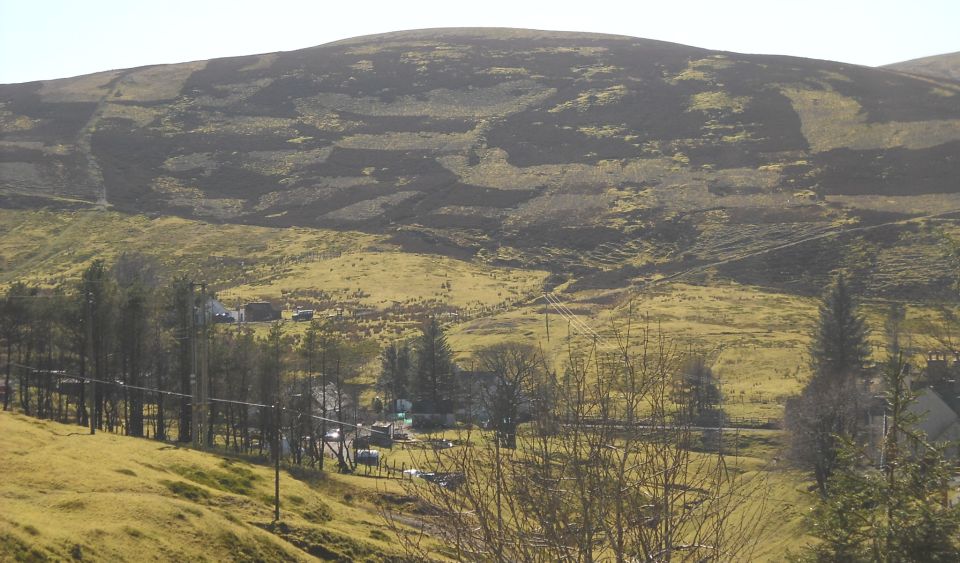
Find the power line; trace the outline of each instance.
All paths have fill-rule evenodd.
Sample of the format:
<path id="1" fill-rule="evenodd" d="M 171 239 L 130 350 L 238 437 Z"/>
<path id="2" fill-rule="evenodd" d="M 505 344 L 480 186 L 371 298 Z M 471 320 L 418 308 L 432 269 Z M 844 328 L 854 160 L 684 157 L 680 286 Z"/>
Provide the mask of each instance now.
<path id="1" fill-rule="evenodd" d="M 47 373 L 61 379 L 73 379 L 88 382 L 93 382 L 108 385 L 114 385 L 123 388 L 139 390 L 166 395 L 194 399 L 193 395 L 171 391 L 128 384 L 120 381 L 112 381 L 48 370 L 43 370 L 11 361 L 11 365 L 37 373 Z M 280 406 L 280 410 L 301 416 L 307 416 L 311 418 L 353 428 L 364 428 L 363 425 L 354 424 L 318 415 L 309 415 L 301 411 Z M 274 409 L 278 406 L 236 400 L 208 397 L 207 401 L 248 406 Z M 386 434 L 386 432 L 369 429 L 373 433 Z"/>

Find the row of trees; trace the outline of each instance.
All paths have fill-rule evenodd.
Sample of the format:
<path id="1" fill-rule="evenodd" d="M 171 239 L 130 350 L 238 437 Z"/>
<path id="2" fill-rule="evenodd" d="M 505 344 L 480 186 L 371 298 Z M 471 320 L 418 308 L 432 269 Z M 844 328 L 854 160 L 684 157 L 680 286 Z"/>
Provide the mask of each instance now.
<path id="1" fill-rule="evenodd" d="M 434 317 L 426 322 L 420 335 L 412 344 L 405 341 L 396 341 L 387 346 L 381 354 L 381 371 L 377 386 L 387 400 L 389 412 L 395 410 L 396 401 L 402 399 L 411 401 L 415 411 L 429 413 L 454 413 L 457 396 L 455 374 L 457 369 L 453 360 L 453 354 L 442 327 Z"/>
<path id="2" fill-rule="evenodd" d="M 161 284 L 149 262 L 137 256 L 122 256 L 112 268 L 98 260 L 89 266 L 76 284 L 43 291 L 22 283 L 12 283 L 0 301 L 0 348 L 2 352 L 5 389 L 3 408 L 19 407 L 24 413 L 136 436 L 190 442 L 195 436 L 194 389 L 201 362 L 208 363 L 208 397 L 225 401 L 208 401 L 202 415 L 203 442 L 247 453 L 261 453 L 274 442 L 279 424 L 296 461 L 322 461 L 318 436 L 329 424 L 321 419 L 343 420 L 355 417 L 361 388 L 348 382 L 376 352 L 369 344 L 341 337 L 332 322 L 314 322 L 300 339 L 285 335 L 279 323 L 259 337 L 246 325 L 214 325 L 209 322 L 209 295 L 182 276 Z M 283 416 L 275 417 L 276 404 L 283 408 Z"/>

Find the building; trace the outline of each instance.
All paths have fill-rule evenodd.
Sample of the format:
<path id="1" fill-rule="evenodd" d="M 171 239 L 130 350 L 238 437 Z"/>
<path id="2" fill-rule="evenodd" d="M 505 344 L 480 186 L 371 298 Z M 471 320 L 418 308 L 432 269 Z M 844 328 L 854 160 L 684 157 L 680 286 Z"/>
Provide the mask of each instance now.
<path id="1" fill-rule="evenodd" d="M 376 422 L 371 426 L 370 443 L 384 447 L 392 447 L 394 434 L 394 424 L 390 422 Z"/>
<path id="2" fill-rule="evenodd" d="M 272 304 L 268 302 L 251 302 L 244 305 L 244 320 L 247 322 L 258 322 L 278 320 L 281 318 L 280 311 L 273 308 Z"/>
<path id="3" fill-rule="evenodd" d="M 960 388 L 957 384 L 960 374 L 960 356 L 955 352 L 932 351 L 927 354 L 925 369 L 916 378 L 908 377 L 909 386 L 916 395 L 916 399 L 907 407 L 907 412 L 917 418 L 916 429 L 926 444 L 945 444 L 944 456 L 948 459 L 960 459 Z M 878 395 L 875 406 L 871 410 L 871 443 L 872 457 L 880 464 L 882 440 L 888 424 L 885 412 L 885 403 Z M 925 447 L 921 444 L 913 443 L 912 448 Z M 904 444 L 910 441 L 909 437 L 904 437 Z M 910 365 L 904 367 L 909 370 Z"/>

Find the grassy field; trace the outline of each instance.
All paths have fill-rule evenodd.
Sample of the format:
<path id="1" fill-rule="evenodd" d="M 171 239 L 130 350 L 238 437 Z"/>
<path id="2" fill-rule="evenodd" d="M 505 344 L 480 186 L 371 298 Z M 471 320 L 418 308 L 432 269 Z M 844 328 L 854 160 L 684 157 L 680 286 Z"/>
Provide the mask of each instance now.
<path id="1" fill-rule="evenodd" d="M 90 437 L 82 428 L 43 421 L 5 412 L 0 413 L 0 459 L 4 459 L 0 492 L 0 560 L 41 560 L 87 559 L 117 561 L 169 560 L 195 561 L 208 560 L 299 560 L 380 561 L 399 556 L 395 538 L 390 536 L 379 515 L 378 507 L 403 493 L 396 481 L 321 473 L 281 472 L 281 526 L 272 525 L 273 472 L 271 468 L 240 460 L 151 441 L 101 433 Z"/>
<path id="2" fill-rule="evenodd" d="M 345 328 L 380 344 L 417 335 L 418 319 L 432 311 L 456 311 L 445 316 L 450 342 L 462 366 L 469 367 L 475 349 L 507 341 L 523 341 L 540 347 L 559 371 L 568 355 L 568 346 L 584 349 L 593 345 L 593 337 L 551 310 L 549 339 L 542 300 L 536 298 L 547 272 L 492 266 L 481 261 L 463 261 L 441 256 L 401 252 L 379 235 L 300 228 L 278 229 L 237 225 L 222 225 L 176 218 L 154 218 L 103 211 L 0 211 L 0 287 L 18 279 L 47 286 L 75 282 L 83 268 L 97 257 L 112 263 L 122 252 L 143 254 L 155 260 L 168 276 L 175 272 L 205 277 L 229 307 L 264 298 L 285 309 L 285 319 L 297 305 L 318 308 L 322 317 L 338 307 L 345 309 Z M 817 299 L 716 280 L 701 284 L 676 282 L 642 290 L 584 290 L 556 293 L 578 318 L 598 332 L 600 349 L 613 350 L 617 332 L 643 323 L 667 336 L 680 350 L 704 353 L 722 385 L 725 411 L 731 416 L 780 418 L 785 397 L 797 392 L 809 376 L 808 341 L 817 316 Z M 935 304 L 907 304 L 904 340 L 917 350 L 938 348 L 957 336 L 944 329 L 957 314 L 951 307 Z M 876 359 L 881 359 L 884 340 L 884 318 L 891 304 L 880 300 L 865 303 Z M 362 370 L 362 382 L 373 382 L 378 365 L 374 360 Z M 307 323 L 287 323 L 287 334 L 300 334 Z"/>
<path id="3" fill-rule="evenodd" d="M 87 210 L 71 212 L 0 210 L 0 287 L 16 280 L 47 285 L 78 280 L 83 269 L 93 260 L 99 258 L 111 263 L 122 253 L 141 253 L 152 258 L 169 271 L 195 275 L 202 272 L 215 289 L 230 287 L 239 283 L 269 280 L 281 275 L 290 264 L 363 248 L 378 242 L 378 237 L 361 233 L 292 228 L 286 229 L 216 224 L 170 217 L 151 218 L 146 216 Z"/>

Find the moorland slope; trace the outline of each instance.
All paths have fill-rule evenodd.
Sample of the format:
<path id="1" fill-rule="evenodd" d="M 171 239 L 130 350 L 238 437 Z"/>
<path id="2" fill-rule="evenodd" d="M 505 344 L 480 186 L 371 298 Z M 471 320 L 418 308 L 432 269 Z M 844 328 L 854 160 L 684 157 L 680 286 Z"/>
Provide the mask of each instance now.
<path id="1" fill-rule="evenodd" d="M 861 264 L 865 285 L 880 293 L 938 294 L 950 285 L 937 273 L 944 258 L 938 234 L 900 225 L 836 242 L 822 234 L 960 210 L 960 83 L 828 61 L 720 52 L 631 37 L 505 29 L 432 29 L 363 37 L 303 50 L 111 71 L 67 79 L 0 86 L 0 192 L 6 208 L 107 206 L 126 213 L 170 214 L 216 222 L 361 231 L 380 235 L 406 250 L 550 271 L 584 279 L 587 286 L 620 286 L 759 252 L 760 262 L 720 269 L 720 274 L 742 281 L 803 291 L 817 289 L 829 272 L 850 263 Z M 919 282 L 890 281 L 903 253 L 921 274 Z"/>

